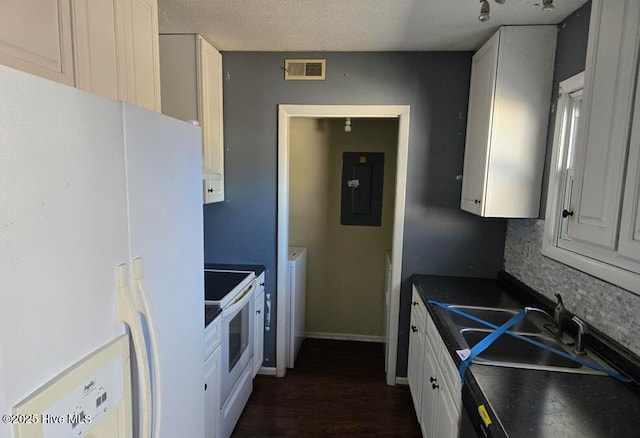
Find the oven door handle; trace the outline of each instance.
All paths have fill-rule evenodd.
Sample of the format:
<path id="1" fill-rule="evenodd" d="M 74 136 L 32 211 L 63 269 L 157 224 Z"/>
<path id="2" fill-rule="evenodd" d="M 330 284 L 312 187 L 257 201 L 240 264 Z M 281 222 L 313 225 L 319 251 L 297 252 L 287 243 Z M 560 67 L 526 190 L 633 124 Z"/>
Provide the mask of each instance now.
<path id="1" fill-rule="evenodd" d="M 250 283 L 250 285 L 241 292 L 227 307 L 222 309 L 224 316 L 228 316 L 233 315 L 243 307 L 252 298 L 254 285 L 255 285 L 255 280 Z"/>

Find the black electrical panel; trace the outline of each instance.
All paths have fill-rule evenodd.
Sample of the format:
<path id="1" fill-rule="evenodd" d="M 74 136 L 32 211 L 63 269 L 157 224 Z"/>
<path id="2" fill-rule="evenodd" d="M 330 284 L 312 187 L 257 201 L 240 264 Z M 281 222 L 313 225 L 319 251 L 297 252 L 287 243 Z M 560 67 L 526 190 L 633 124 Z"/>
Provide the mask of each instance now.
<path id="1" fill-rule="evenodd" d="M 384 153 L 354 152 L 343 152 L 341 213 L 341 225 L 381 226 L 383 184 L 384 162 Z"/>

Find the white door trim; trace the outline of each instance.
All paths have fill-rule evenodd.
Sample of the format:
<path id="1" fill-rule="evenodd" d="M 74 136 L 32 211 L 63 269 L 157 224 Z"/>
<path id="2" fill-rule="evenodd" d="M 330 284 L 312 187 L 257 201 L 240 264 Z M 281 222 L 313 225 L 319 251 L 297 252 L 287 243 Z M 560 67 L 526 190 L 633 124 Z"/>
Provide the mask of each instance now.
<path id="1" fill-rule="evenodd" d="M 390 385 L 396 385 L 396 370 L 401 276 L 407 170 L 408 157 L 410 106 L 406 105 L 279 105 L 278 118 L 278 187 L 277 252 L 277 320 L 276 343 L 276 375 L 282 377 L 286 374 L 285 345 L 285 317 L 287 313 L 285 298 L 288 241 L 289 195 L 289 138 L 291 117 L 328 118 L 364 117 L 371 118 L 398 118 L 399 124 L 395 203 L 392 248 L 392 267 L 390 309 L 391 313 L 388 344 L 389 350 L 386 381 Z"/>

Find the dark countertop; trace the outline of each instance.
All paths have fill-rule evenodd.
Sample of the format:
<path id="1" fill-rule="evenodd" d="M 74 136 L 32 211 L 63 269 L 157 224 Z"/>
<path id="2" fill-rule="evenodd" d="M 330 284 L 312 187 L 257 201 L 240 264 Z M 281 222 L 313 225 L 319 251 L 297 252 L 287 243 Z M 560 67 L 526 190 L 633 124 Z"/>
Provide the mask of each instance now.
<path id="1" fill-rule="evenodd" d="M 207 327 L 222 311 L 221 307 L 217 305 L 211 304 L 205 304 L 204 315 L 205 313 L 205 327 Z"/>
<path id="2" fill-rule="evenodd" d="M 484 403 L 494 421 L 486 430 L 489 436 L 496 437 L 574 438 L 640 438 L 640 389 L 636 383 L 625 384 L 607 376 L 575 374 L 478 365 L 473 363 L 466 372 L 462 393 L 464 407 L 475 425 L 482 423 L 477 413 L 477 407 Z M 521 292 L 514 293 L 494 279 L 486 279 L 414 275 L 411 279 L 424 301 L 431 299 L 445 303 L 519 308 L 532 303 L 532 298 L 523 299 Z M 461 337 L 453 325 L 446 310 L 427 304 L 427 308 L 435 323 L 454 362 L 459 366 L 460 360 L 455 352 L 460 346 Z"/>
<path id="3" fill-rule="evenodd" d="M 253 271 L 257 277 L 266 270 L 265 266 L 261 265 L 243 264 L 225 264 L 209 263 L 205 263 L 204 268 L 205 269 L 233 270 L 234 271 Z"/>

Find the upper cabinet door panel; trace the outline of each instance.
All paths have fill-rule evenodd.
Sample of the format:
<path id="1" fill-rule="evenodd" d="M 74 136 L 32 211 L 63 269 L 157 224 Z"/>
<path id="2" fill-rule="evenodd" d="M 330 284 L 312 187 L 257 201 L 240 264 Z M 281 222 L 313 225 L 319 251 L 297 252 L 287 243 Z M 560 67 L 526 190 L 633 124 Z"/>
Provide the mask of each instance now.
<path id="1" fill-rule="evenodd" d="M 501 34 L 495 91 L 490 149 L 488 163 L 484 205 L 485 215 L 497 217 L 538 217 L 550 105 L 551 87 L 553 76 L 557 30 L 556 26 L 506 26 L 500 29 Z"/>
<path id="2" fill-rule="evenodd" d="M 0 63 L 49 79 L 70 85 L 74 84 L 71 25 L 70 0 L 3 0 L 0 16 Z"/>
<path id="3" fill-rule="evenodd" d="M 640 263 L 640 216 L 639 212 L 640 208 L 640 74 L 637 81 L 636 90 L 635 110 L 633 120 L 633 128 L 631 136 L 625 189 L 619 239 L 619 254 Z"/>
<path id="4" fill-rule="evenodd" d="M 126 60 L 128 101 L 151 110 L 160 111 L 160 85 L 159 62 L 158 21 L 157 0 L 124 0 L 124 12 L 125 28 Z"/>
<path id="5" fill-rule="evenodd" d="M 640 33 L 640 3 L 635 0 L 610 2 L 594 2 L 591 20 L 600 24 L 598 32 L 589 32 L 589 50 L 586 68 L 583 114 L 584 123 L 579 132 L 578 143 L 585 146 L 577 149 L 576 166 L 570 209 L 575 213 L 567 227 L 567 237 L 578 242 L 584 242 L 615 251 L 622 194 L 625 162 L 630 130 L 630 117 L 634 95 L 633 90 L 638 62 L 638 44 Z M 607 32 L 599 31 L 606 25 Z M 600 14 L 601 20 L 593 20 Z M 606 23 L 618 23 L 613 26 Z M 570 240 L 566 245 L 571 246 Z"/>
<path id="6" fill-rule="evenodd" d="M 114 1 L 73 0 L 73 7 L 72 11 L 74 30 L 73 34 L 75 56 L 76 78 L 76 86 L 87 91 L 115 100 L 119 100 L 116 25 L 116 7 Z"/>
<path id="7" fill-rule="evenodd" d="M 488 155 L 487 151 L 490 141 L 493 107 L 495 88 L 500 33 L 498 32 L 473 56 L 470 89 L 466 145 L 465 150 L 461 208 L 476 214 L 481 214 L 485 183 L 485 177 Z"/>
<path id="8" fill-rule="evenodd" d="M 202 117 L 203 141 L 203 150 L 204 196 L 204 203 L 219 202 L 224 201 L 224 148 L 223 115 L 222 63 L 222 54 L 199 36 L 198 43 L 200 48 L 199 85 L 201 92 L 201 99 L 199 103 L 199 112 Z"/>

